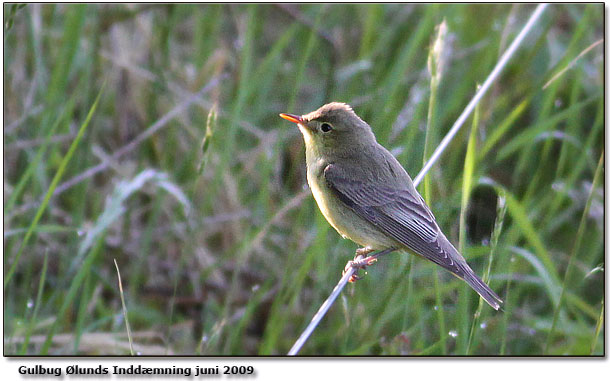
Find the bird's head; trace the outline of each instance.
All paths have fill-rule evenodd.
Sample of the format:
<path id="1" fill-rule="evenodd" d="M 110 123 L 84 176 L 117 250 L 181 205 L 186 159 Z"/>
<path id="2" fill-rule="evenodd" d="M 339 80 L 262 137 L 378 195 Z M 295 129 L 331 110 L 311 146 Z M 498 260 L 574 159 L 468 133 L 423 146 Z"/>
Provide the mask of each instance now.
<path id="1" fill-rule="evenodd" d="M 375 142 L 375 138 L 369 125 L 356 115 L 350 106 L 344 103 L 333 102 L 325 105 L 314 111 L 301 116 L 283 113 L 279 115 L 285 119 L 297 124 L 304 138 L 307 150 L 320 155 L 328 157 L 336 156 Z"/>

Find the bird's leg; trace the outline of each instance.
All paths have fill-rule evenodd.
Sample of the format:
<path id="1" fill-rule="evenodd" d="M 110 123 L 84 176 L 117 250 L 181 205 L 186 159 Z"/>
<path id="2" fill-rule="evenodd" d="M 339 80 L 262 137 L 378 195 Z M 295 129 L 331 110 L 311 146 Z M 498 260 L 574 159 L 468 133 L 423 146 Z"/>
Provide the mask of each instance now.
<path id="1" fill-rule="evenodd" d="M 361 255 L 365 257 L 366 257 L 367 255 L 375 251 L 372 248 L 368 247 L 361 247 L 363 248 L 358 248 L 356 251 L 356 257 Z"/>
<path id="2" fill-rule="evenodd" d="M 366 256 L 376 250 L 366 247 L 364 248 L 360 248 L 356 250 L 356 255 L 353 260 L 349 261 L 346 265 L 343 271 L 343 276 L 351 268 L 355 268 L 355 271 L 348 281 L 352 283 L 362 278 L 357 275 L 358 269 L 365 269 L 366 267 L 375 263 L 379 257 L 394 251 L 397 249 L 392 247 L 382 250 L 371 256 Z"/>
<path id="3" fill-rule="evenodd" d="M 377 261 L 377 256 L 367 256 L 376 250 L 366 247 L 364 248 L 358 248 L 356 251 L 356 255 L 352 264 L 352 266 L 362 268 L 364 269 L 367 266 L 371 265 Z"/>
<path id="4" fill-rule="evenodd" d="M 373 249 L 366 247 L 362 248 L 358 248 L 355 255 L 354 259 L 347 262 L 342 274 L 343 276 L 347 272 L 352 268 L 355 268 L 354 274 L 350 277 L 348 281 L 352 283 L 362 278 L 357 275 L 358 270 L 361 268 L 365 268 L 366 264 L 362 263 L 366 258 L 367 255 L 374 251 Z"/>

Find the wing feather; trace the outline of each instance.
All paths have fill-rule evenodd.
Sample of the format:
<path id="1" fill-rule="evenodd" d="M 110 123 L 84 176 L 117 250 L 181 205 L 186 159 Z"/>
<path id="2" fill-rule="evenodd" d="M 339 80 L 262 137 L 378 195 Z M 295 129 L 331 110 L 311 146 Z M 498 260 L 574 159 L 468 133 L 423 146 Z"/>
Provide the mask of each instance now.
<path id="1" fill-rule="evenodd" d="M 462 278 L 464 274 L 463 268 L 456 263 L 462 258 L 455 258 L 450 251 L 452 247 L 441 232 L 432 213 L 416 191 L 406 186 L 400 188 L 379 184 L 366 184 L 362 181 L 346 178 L 335 164 L 329 164 L 324 171 L 325 179 L 329 188 L 333 190 L 339 198 L 357 214 L 377 227 L 386 234 L 416 253 L 443 267 Z"/>

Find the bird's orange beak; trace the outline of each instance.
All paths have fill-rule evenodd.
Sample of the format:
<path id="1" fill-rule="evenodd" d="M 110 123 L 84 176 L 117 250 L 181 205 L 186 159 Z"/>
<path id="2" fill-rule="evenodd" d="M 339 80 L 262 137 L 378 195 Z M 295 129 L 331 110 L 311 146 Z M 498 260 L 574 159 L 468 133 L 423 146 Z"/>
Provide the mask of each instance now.
<path id="1" fill-rule="evenodd" d="M 292 114 L 284 113 L 280 113 L 279 116 L 282 117 L 282 118 L 294 123 L 302 123 L 303 120 L 302 120 L 301 116 L 296 115 Z"/>

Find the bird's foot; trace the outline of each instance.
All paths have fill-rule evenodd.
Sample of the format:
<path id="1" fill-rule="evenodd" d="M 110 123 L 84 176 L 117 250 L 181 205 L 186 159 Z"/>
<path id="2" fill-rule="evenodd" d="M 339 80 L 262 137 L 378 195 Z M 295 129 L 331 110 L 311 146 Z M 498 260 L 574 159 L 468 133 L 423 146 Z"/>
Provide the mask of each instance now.
<path id="1" fill-rule="evenodd" d="M 357 274 L 359 269 L 363 269 L 377 261 L 377 257 L 373 256 L 369 257 L 366 256 L 375 251 L 370 248 L 360 248 L 356 250 L 356 255 L 353 260 L 349 261 L 346 265 L 343 271 L 343 275 L 352 268 L 355 268 L 354 274 L 349 278 L 348 282 L 352 283 L 358 280 L 363 279 Z"/>

